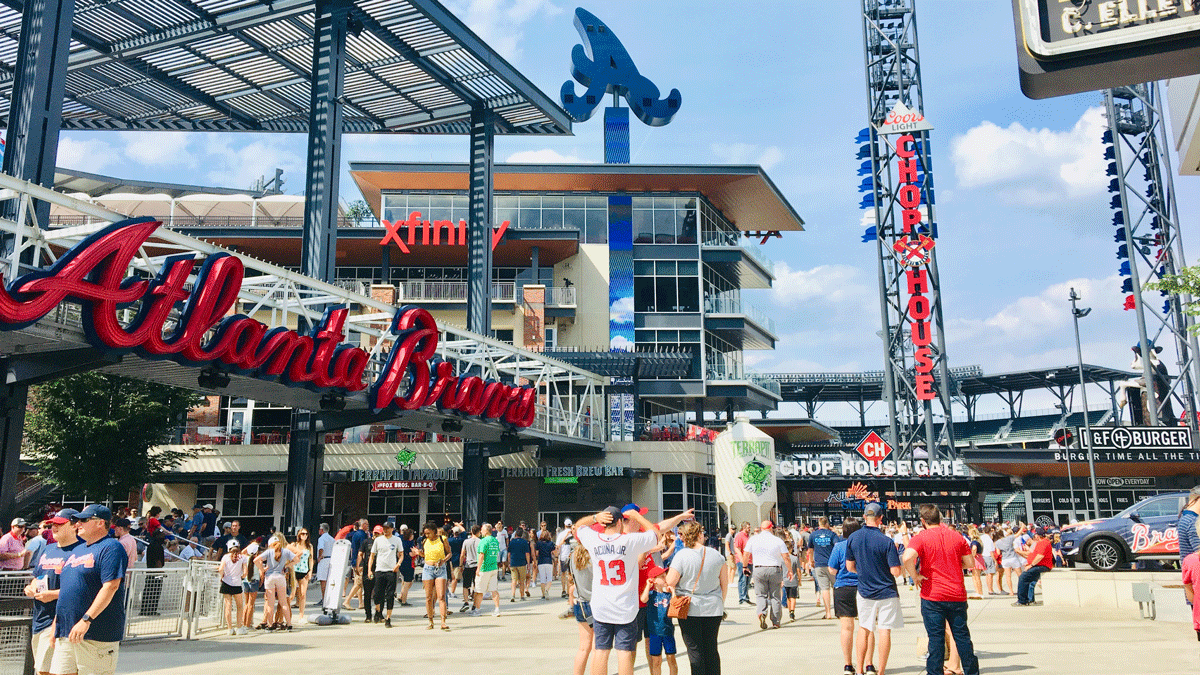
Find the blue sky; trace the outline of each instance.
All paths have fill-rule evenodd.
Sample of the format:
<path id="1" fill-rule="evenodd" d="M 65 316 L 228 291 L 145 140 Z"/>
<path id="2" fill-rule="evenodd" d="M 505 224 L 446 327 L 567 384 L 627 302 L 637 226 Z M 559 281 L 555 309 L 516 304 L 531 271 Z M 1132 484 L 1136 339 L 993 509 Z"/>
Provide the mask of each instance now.
<path id="1" fill-rule="evenodd" d="M 607 23 L 628 48 L 641 71 L 665 91 L 677 87 L 684 97 L 681 110 L 669 126 L 652 129 L 634 121 L 631 131 L 633 163 L 760 163 L 807 223 L 807 232 L 787 234 L 764 247 L 777 264 L 776 289 L 747 294 L 776 318 L 781 338 L 776 351 L 748 354 L 755 370 L 788 372 L 869 370 L 881 368 L 875 248 L 863 243 L 854 137 L 867 122 L 861 20 L 855 0 L 725 2 L 661 0 L 640 3 L 594 0 L 585 7 Z M 950 364 L 979 365 L 988 373 L 1075 363 L 1067 288 L 1075 287 L 1094 311 L 1082 324 L 1085 362 L 1127 368 L 1138 335 L 1132 314 L 1123 311 L 1099 134 L 1105 126 L 1099 92 L 1040 101 L 1027 100 L 1019 91 L 1010 3 L 991 0 L 919 0 L 917 7 L 926 117 L 932 122 L 933 167 L 938 187 L 939 255 Z M 141 133 L 68 133 L 60 146 L 60 165 L 124 177 L 243 187 L 280 166 L 286 170 L 286 192 L 303 191 L 304 136 Z M 553 99 L 569 74 L 571 49 L 579 40 L 571 21 L 575 4 L 552 0 L 448 0 L 447 6 Z M 566 138 L 497 138 L 497 157 L 503 161 L 602 161 L 602 122 L 598 115 Z M 466 161 L 466 138 L 349 137 L 342 160 Z M 1195 245 L 1198 178 L 1175 176 L 1184 240 Z M 353 184 L 343 173 L 343 200 L 359 198 Z M 1033 396 L 1025 405 L 1049 405 L 1049 399 Z"/>

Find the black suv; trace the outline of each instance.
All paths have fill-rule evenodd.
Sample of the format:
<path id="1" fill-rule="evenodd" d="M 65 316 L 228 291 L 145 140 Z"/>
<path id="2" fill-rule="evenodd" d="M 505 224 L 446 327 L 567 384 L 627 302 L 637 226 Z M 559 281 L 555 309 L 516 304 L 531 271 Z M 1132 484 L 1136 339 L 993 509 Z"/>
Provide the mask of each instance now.
<path id="1" fill-rule="evenodd" d="M 1176 523 L 1188 496 L 1187 492 L 1160 494 L 1144 499 L 1111 518 L 1084 522 L 1065 526 L 1061 529 L 1061 551 L 1068 564 L 1083 560 L 1099 571 L 1112 571 L 1136 560 L 1178 560 L 1179 547 Z"/>

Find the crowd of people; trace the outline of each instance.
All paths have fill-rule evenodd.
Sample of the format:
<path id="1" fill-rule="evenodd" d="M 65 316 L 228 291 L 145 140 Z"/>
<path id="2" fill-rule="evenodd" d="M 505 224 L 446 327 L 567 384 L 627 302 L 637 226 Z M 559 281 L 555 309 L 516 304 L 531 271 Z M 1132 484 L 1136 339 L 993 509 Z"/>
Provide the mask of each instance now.
<path id="1" fill-rule="evenodd" d="M 884 523 L 882 505 L 869 502 L 860 517 L 848 517 L 834 527 L 822 516 L 814 527 L 743 523 L 722 537 L 696 522 L 691 511 L 652 524 L 638 506 L 610 507 L 552 530 L 545 521 L 536 527 L 427 522 L 419 532 L 391 521 L 372 527 L 365 518 L 333 532 L 321 523 L 315 543 L 303 527 L 291 542 L 280 532 L 250 539 L 233 520 L 207 534 L 202 522 L 211 508 L 198 504 L 196 520 L 179 525 L 153 508 L 144 520 L 97 505 L 57 511 L 35 526 L 16 518 L 0 541 L 0 570 L 30 569 L 33 578 L 24 592 L 34 599 L 33 644 L 38 672 L 113 672 L 125 622 L 124 573 L 140 560 L 159 568 L 170 548 L 216 559 L 225 623 L 231 633 L 292 629 L 294 619 L 303 621 L 310 582 L 319 582 L 322 606 L 364 611 L 365 621 L 391 627 L 394 606 L 407 607 L 412 584 L 421 577 L 427 628 L 449 630 L 454 600 L 461 600 L 458 614 L 478 617 L 489 600 L 493 617 L 501 615 L 500 581 L 511 586 L 510 603 L 550 600 L 555 579 L 568 608 L 559 616 L 576 619 L 579 641 L 573 672 L 606 673 L 614 650 L 619 674 L 631 674 L 641 642 L 651 675 L 678 674 L 676 624 L 693 673 L 720 673 L 719 633 L 729 586 L 737 579 L 739 604 L 754 603 L 760 630 L 779 629 L 784 620 L 795 621 L 799 589 L 811 586 L 821 619 L 837 620 L 846 674 L 886 673 L 893 631 L 904 627 L 899 587 L 916 587 L 928 645 L 925 670 L 932 675 L 977 674 L 979 667 L 967 620 L 967 601 L 987 594 L 1015 596 L 1014 606 L 1034 606 L 1041 575 L 1063 562 L 1054 533 L 1018 522 L 951 526 L 933 504 L 919 507 L 920 524 Z M 1200 590 L 1200 487 L 1193 490 L 1178 523 L 1182 577 L 1189 604 Z M 326 600 L 336 541 L 349 541 L 344 589 Z M 158 604 L 148 583 L 143 590 L 143 616 Z M 264 595 L 262 621 L 255 623 L 258 594 Z M 1194 625 L 1200 640 L 1200 609 L 1193 608 Z"/>

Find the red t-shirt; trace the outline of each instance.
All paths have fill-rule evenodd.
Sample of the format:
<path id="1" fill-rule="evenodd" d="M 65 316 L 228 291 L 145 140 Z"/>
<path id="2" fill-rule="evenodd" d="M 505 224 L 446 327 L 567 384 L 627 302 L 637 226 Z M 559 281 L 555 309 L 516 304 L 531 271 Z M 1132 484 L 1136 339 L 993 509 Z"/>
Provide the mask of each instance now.
<path id="1" fill-rule="evenodd" d="M 150 517 L 147 521 L 146 530 L 148 534 L 152 534 L 156 531 L 161 527 L 161 523 L 158 519 L 154 517 Z"/>
<path id="2" fill-rule="evenodd" d="M 748 533 L 744 531 L 740 531 L 734 536 L 735 558 L 736 562 L 742 562 L 742 552 L 749 537 Z"/>
<path id="3" fill-rule="evenodd" d="M 920 588 L 920 598 L 940 602 L 964 602 L 968 599 L 964 582 L 962 557 L 970 555 L 970 546 L 960 534 L 946 527 L 936 526 L 924 530 L 912 537 L 907 548 L 916 551 L 919 557 L 919 572 L 925 578 Z"/>
<path id="4" fill-rule="evenodd" d="M 1049 569 L 1053 569 L 1053 554 L 1051 542 L 1047 537 L 1036 541 L 1027 558 L 1027 563 L 1031 563 L 1039 554 L 1043 557 L 1035 564 L 1045 567 Z"/>

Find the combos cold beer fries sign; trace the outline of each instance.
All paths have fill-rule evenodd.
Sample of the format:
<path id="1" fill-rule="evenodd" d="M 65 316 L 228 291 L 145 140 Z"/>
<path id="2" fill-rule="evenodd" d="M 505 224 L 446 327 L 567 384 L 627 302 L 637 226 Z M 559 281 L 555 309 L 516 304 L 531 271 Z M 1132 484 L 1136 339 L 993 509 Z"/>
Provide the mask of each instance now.
<path id="1" fill-rule="evenodd" d="M 371 355 L 358 346 L 342 342 L 348 311 L 344 306 L 327 310 L 319 324 L 307 335 L 282 327 L 270 328 L 252 317 L 229 313 L 235 307 L 245 271 L 240 258 L 226 253 L 209 254 L 196 272 L 195 253 L 168 257 L 155 279 L 127 277 L 131 262 L 161 223 L 148 218 L 117 222 L 89 236 L 59 258 L 51 267 L 24 275 L 0 289 L 0 330 L 18 330 L 39 321 L 65 300 L 83 303 L 82 325 L 88 341 L 97 348 L 171 360 L 186 365 L 221 364 L 227 369 L 247 376 L 320 390 L 354 392 L 366 389 L 373 410 L 412 410 L 435 405 L 441 410 L 497 421 L 518 428 L 531 426 L 536 416 L 537 389 L 455 375 L 453 363 L 434 358 L 440 336 L 436 323 L 428 311 L 413 306 L 399 309 L 390 326 L 393 344 L 382 372 L 370 383 L 365 378 Z M 122 324 L 118 312 L 139 303 L 132 320 Z"/>

